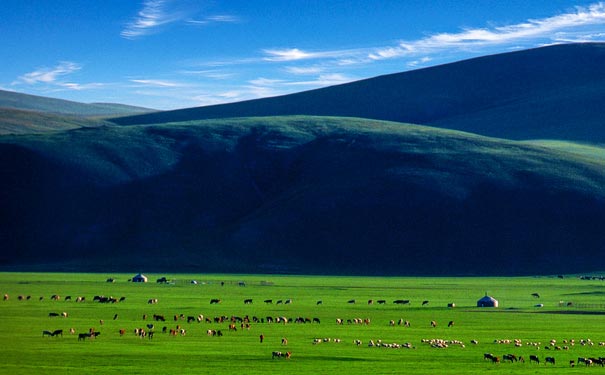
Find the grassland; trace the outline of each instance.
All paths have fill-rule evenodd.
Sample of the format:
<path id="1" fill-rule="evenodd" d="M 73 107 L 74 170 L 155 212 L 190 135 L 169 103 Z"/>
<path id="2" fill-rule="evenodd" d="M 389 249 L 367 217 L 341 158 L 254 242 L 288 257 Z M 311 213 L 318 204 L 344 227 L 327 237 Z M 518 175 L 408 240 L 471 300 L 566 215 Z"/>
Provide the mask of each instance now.
<path id="1" fill-rule="evenodd" d="M 570 368 L 569 361 L 582 357 L 603 357 L 605 349 L 597 344 L 605 339 L 605 328 L 603 296 L 605 292 L 603 281 L 553 277 L 499 278 L 393 278 L 250 275 L 151 275 L 148 284 L 134 284 L 126 280 L 133 275 L 115 274 L 1 273 L 0 292 L 9 294 L 9 301 L 0 301 L 0 340 L 3 365 L 0 369 L 1 374 L 113 373 L 178 374 L 262 374 L 283 373 L 294 374 L 327 373 L 333 374 L 392 373 L 420 374 L 531 373 L 596 372 L 595 368 Z M 228 330 L 228 323 L 173 321 L 173 315 L 213 317 L 221 316 L 256 317 L 318 318 L 322 323 L 252 323 L 249 329 Z M 484 353 L 521 355 L 528 359 L 531 354 L 556 357 L 556 365 L 521 363 L 492 364 L 482 358 Z M 500 308 L 476 308 L 475 304 L 486 292 L 500 300 Z M 461 340 L 465 345 L 451 345 L 447 348 L 433 348 L 422 339 Z M 153 339 L 140 339 L 132 331 L 149 323 L 155 324 Z M 78 341 L 77 336 L 68 334 L 70 327 L 80 334 L 93 328 L 102 334 L 94 340 Z M 122 303 L 101 304 L 92 300 L 95 295 L 127 297 Z M 370 340 L 401 344 L 410 343 L 413 349 L 367 346 Z M 188 331 L 185 336 L 162 333 L 162 327 L 175 328 L 177 324 Z M 42 330 L 64 329 L 63 337 L 42 337 Z M 291 351 L 292 359 L 272 359 L 272 351 Z M 390 320 L 408 319 L 412 326 L 389 325 Z M 493 341 L 520 339 L 524 345 L 498 344 Z M 347 324 L 346 319 L 370 319 L 370 324 Z M 162 314 L 168 318 L 166 322 L 152 322 L 152 314 Z M 222 330 L 223 337 L 207 336 L 207 329 Z M 563 350 L 545 349 L 553 338 Z M 395 299 L 410 299 L 410 305 L 394 305 Z M 49 312 L 65 312 L 69 317 L 48 317 Z M 167 284 L 154 283 L 161 276 L 166 276 L 172 281 Z M 387 304 L 367 304 L 371 300 L 385 299 Z M 591 339 L 594 345 L 580 345 L 581 339 Z M 50 300 L 52 294 L 63 296 L 59 302 Z M 331 338 L 331 342 L 312 343 L 317 339 Z M 209 304 L 212 298 L 221 298 L 221 304 Z M 77 296 L 86 296 L 85 302 L 74 302 Z M 158 298 L 158 304 L 147 304 L 149 298 Z M 337 317 L 346 320 L 343 325 L 336 325 Z M 29 300 L 18 300 L 18 295 L 31 296 Z M 287 347 L 280 344 L 283 337 L 288 339 Z M 538 347 L 526 345 L 530 342 L 541 342 Z M 252 304 L 242 303 L 247 298 L 254 299 Z M 108 277 L 116 278 L 114 283 L 105 282 Z M 276 304 L 291 298 L 291 304 Z M 118 335 L 120 328 L 128 332 L 123 336 Z M 357 347 L 353 340 L 360 340 L 364 343 Z M 456 303 L 456 308 L 447 308 L 448 303 Z M 575 339 L 575 346 L 563 341 Z M 448 321 L 454 321 L 454 327 L 447 327 Z M 262 344 L 258 338 L 262 333 L 265 338 Z M 540 298 L 532 297 L 531 293 L 540 293 Z M 430 320 L 439 324 L 431 328 Z M 263 303 L 272 298 L 273 304 Z"/>

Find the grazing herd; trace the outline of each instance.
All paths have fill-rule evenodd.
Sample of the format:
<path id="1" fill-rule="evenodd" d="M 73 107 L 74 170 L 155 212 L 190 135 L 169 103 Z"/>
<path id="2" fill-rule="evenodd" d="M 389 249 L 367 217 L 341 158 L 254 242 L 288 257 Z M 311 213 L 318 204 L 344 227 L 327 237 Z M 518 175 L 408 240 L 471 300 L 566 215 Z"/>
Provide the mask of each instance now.
<path id="1" fill-rule="evenodd" d="M 211 317 L 200 315 L 173 314 L 168 320 L 164 314 L 153 313 L 151 317 L 152 321 L 132 330 L 135 336 L 140 338 L 153 339 L 156 332 L 156 325 L 172 319 L 176 324 L 173 328 L 164 326 L 157 331 L 170 336 L 186 336 L 189 332 L 180 324 L 185 323 L 228 324 L 228 333 L 240 330 L 250 330 L 253 324 L 321 324 L 318 317 L 303 317 L 269 316 L 261 317 L 245 315 L 240 316 L 226 315 Z M 543 348 L 540 343 L 529 342 L 523 343 L 518 339 L 514 340 L 494 340 L 493 344 L 511 344 L 517 347 L 525 346 L 548 350 L 568 350 L 575 344 L 575 340 L 563 340 L 562 345 L 557 345 L 557 340 L 552 340 Z M 446 349 L 451 347 L 466 348 L 462 340 L 434 338 L 421 340 L 421 345 L 436 349 Z M 525 358 L 520 355 L 509 353 L 500 356 L 485 352 L 483 360 L 493 364 L 508 363 L 525 363 Z M 368 348 L 417 349 L 411 342 L 398 343 L 374 338 L 367 341 Z M 605 367 L 605 357 L 589 358 L 579 357 L 568 362 L 571 367 L 582 365 L 587 367 L 594 366 Z M 343 318 L 339 317 L 334 320 L 337 325 L 352 325 L 369 326 L 372 322 L 369 317 Z M 75 329 L 71 328 L 68 333 L 76 336 L 78 341 L 89 341 L 98 339 L 102 333 L 91 327 L 87 332 L 76 334 Z M 556 366 L 555 356 L 546 356 L 541 360 L 538 355 L 532 354 L 528 356 L 528 364 L 540 364 Z M 118 298 L 98 295 L 92 298 L 93 302 L 114 304 L 126 301 L 125 297 Z M 67 296 L 62 299 L 60 295 L 55 294 L 50 297 L 51 301 L 66 301 L 85 302 L 86 298 L 82 296 L 75 297 Z M 411 321 L 402 318 L 388 320 L 388 326 L 412 327 Z M 290 359 L 292 355 L 291 351 L 271 351 L 271 359 Z M 42 330 L 42 337 L 63 337 L 63 329 Z M 341 343 L 342 339 L 326 338 L 314 338 L 312 345 L 327 343 Z M 206 330 L 207 336 L 220 337 L 224 335 L 221 329 L 211 328 Z M 68 312 L 49 312 L 48 318 L 70 318 Z M 388 302 L 383 299 L 369 299 L 367 305 L 384 305 Z M 395 305 L 411 305 L 411 300 L 398 299 L 391 302 Z M 220 305 L 222 300 L 217 297 L 209 300 L 210 305 Z M 455 332 L 455 321 L 446 319 L 448 328 Z M 120 337 L 125 336 L 130 330 L 121 327 L 117 332 Z M 151 298 L 147 300 L 147 305 L 157 305 L 160 301 L 156 298 Z M 276 304 L 293 304 L 293 299 L 277 300 Z M 594 345 L 590 339 L 582 339 L 577 342 L 583 345 Z M 354 339 L 352 344 L 360 348 L 364 342 L 360 339 Z M 437 320 L 431 320 L 426 327 L 438 328 Z M 286 347 L 289 343 L 287 338 L 281 337 L 281 346 Z M 30 300 L 31 296 L 20 295 L 17 299 L 21 301 Z M 247 298 L 243 300 L 244 305 L 253 305 L 253 299 Z M 273 304 L 273 299 L 264 299 L 264 304 Z M 349 299 L 347 304 L 355 304 L 357 299 Z M 427 306 L 430 301 L 424 300 L 420 306 Z M 260 334 L 260 344 L 264 342 L 265 336 Z M 8 301 L 10 297 L 5 293 L 3 301 Z M 148 315 L 143 313 L 142 320 L 147 321 Z M 470 340 L 471 344 L 478 345 L 478 340 Z M 532 293 L 533 298 L 541 298 L 537 293 Z M 99 324 L 104 326 L 104 319 L 98 319 Z M 447 307 L 454 308 L 455 303 L 448 303 Z M 322 305 L 324 301 L 318 300 L 315 305 Z M 118 314 L 113 314 L 113 320 L 118 320 Z M 605 342 L 598 345 L 605 346 Z"/>

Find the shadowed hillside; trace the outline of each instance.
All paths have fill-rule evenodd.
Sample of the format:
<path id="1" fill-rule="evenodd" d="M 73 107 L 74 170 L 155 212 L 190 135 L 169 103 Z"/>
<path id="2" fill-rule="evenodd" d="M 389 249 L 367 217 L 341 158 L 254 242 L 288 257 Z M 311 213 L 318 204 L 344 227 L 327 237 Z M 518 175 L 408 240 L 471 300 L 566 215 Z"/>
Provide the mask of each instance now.
<path id="1" fill-rule="evenodd" d="M 5 183 L 0 192 L 0 239 L 3 245 L 0 267 L 54 270 L 130 271 L 134 269 L 209 272 L 265 272 L 398 275 L 545 274 L 605 269 L 605 177 L 603 159 L 591 155 L 603 149 L 580 149 L 560 143 L 554 147 L 488 138 L 453 131 L 359 119 L 287 117 L 213 120 L 150 126 L 92 128 L 42 135 L 0 137 L 0 179 Z"/>
<path id="2" fill-rule="evenodd" d="M 114 119 L 117 124 L 134 124 L 157 123 L 213 118 L 286 115 L 348 116 L 423 124 L 472 132 L 478 134 L 509 139 L 558 139 L 605 143 L 605 68 L 605 44 L 568 44 L 489 56 L 434 67 L 373 78 L 342 85 L 277 97 L 228 104 L 171 111 Z"/>

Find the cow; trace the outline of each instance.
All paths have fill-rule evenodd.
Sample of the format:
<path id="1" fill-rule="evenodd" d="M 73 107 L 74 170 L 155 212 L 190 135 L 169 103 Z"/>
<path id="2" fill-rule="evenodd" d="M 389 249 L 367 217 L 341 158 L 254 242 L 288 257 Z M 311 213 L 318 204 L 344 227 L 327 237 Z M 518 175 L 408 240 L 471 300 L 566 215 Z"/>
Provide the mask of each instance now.
<path id="1" fill-rule="evenodd" d="M 315 316 L 312 320 L 313 323 L 317 323 L 320 324 L 320 319 L 316 317 Z"/>
<path id="2" fill-rule="evenodd" d="M 281 345 L 286 346 L 288 343 L 287 337 L 286 339 L 285 337 L 281 339 Z"/>
<path id="3" fill-rule="evenodd" d="M 531 296 L 535 298 L 540 298 L 540 295 L 537 293 L 532 293 Z"/>
<path id="4" fill-rule="evenodd" d="M 78 341 L 83 341 L 87 338 L 91 338 L 92 334 L 90 333 L 79 333 L 78 336 Z"/>
<path id="5" fill-rule="evenodd" d="M 152 298 L 148 300 L 148 304 L 156 304 L 158 303 L 158 299 L 156 298 Z"/>
<path id="6" fill-rule="evenodd" d="M 268 299 L 264 300 L 264 303 L 268 304 L 272 304 L 273 302 L 273 300 L 271 299 Z"/>
<path id="7" fill-rule="evenodd" d="M 396 300 L 392 302 L 395 304 L 400 304 L 405 305 L 410 304 L 410 300 Z"/>
<path id="8" fill-rule="evenodd" d="M 347 301 L 347 303 L 351 304 L 355 304 L 356 303 L 355 299 L 350 299 L 352 300 Z"/>
<path id="9" fill-rule="evenodd" d="M 60 314 L 55 312 L 52 312 L 47 315 L 50 317 L 56 317 L 60 316 Z"/>
<path id="10" fill-rule="evenodd" d="M 449 321 L 448 326 L 449 327 L 453 327 L 454 325 L 454 321 Z"/>
<path id="11" fill-rule="evenodd" d="M 9 295 L 8 294 L 4 294 L 3 300 L 6 301 L 10 300 L 9 299 Z"/>
<path id="12" fill-rule="evenodd" d="M 245 299 L 244 302 L 244 304 L 252 304 L 253 300 L 251 299 Z"/>
<path id="13" fill-rule="evenodd" d="M 428 300 L 424 300 L 422 303 L 422 306 L 428 305 L 429 303 L 429 301 Z"/>
<path id="14" fill-rule="evenodd" d="M 277 358 L 281 358 L 290 359 L 291 357 L 291 352 L 287 352 L 275 351 L 273 352 L 272 353 L 272 359 Z"/>
<path id="15" fill-rule="evenodd" d="M 555 358 L 553 357 L 545 357 L 545 364 L 552 363 L 550 364 L 555 365 Z"/>
<path id="16" fill-rule="evenodd" d="M 210 304 L 218 304 L 222 301 L 219 299 L 211 299 L 210 302 Z"/>
<path id="17" fill-rule="evenodd" d="M 42 332 L 42 337 L 48 336 L 51 337 L 53 336 L 53 333 L 51 331 L 45 330 L 43 331 Z"/>
<path id="18" fill-rule="evenodd" d="M 386 300 L 378 300 L 377 303 L 380 304 L 386 304 Z"/>
<path id="19" fill-rule="evenodd" d="M 430 322 L 431 327 L 435 328 L 437 326 L 437 322 L 433 320 Z"/>
<path id="20" fill-rule="evenodd" d="M 164 315 L 162 315 L 154 314 L 153 317 L 154 320 L 157 321 L 165 321 L 165 319 Z"/>
<path id="21" fill-rule="evenodd" d="M 540 362 L 539 358 L 535 355 L 530 355 L 529 360 L 530 358 L 530 364 L 534 362 L 536 362 L 538 365 Z"/>
<path id="22" fill-rule="evenodd" d="M 63 334 L 63 330 L 61 329 L 57 329 L 52 332 L 52 336 L 61 336 L 62 338 Z"/>
<path id="23" fill-rule="evenodd" d="M 323 302 L 322 300 L 318 300 L 316 303 L 316 305 L 320 305 L 324 303 Z"/>
<path id="24" fill-rule="evenodd" d="M 456 307 L 455 303 L 448 303 L 447 306 L 449 308 L 454 308 Z"/>
<path id="25" fill-rule="evenodd" d="M 368 301 L 368 305 L 372 305 L 374 301 L 371 299 L 369 300 Z"/>

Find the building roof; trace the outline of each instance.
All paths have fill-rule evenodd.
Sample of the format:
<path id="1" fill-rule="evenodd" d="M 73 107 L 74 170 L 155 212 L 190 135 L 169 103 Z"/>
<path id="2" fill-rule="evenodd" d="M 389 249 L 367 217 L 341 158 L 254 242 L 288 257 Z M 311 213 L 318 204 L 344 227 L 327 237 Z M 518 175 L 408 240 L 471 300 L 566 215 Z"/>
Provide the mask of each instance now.
<path id="1" fill-rule="evenodd" d="M 487 295 L 482 298 L 478 300 L 480 301 L 478 302 L 496 302 L 498 301 L 494 298 L 490 296 Z"/>

